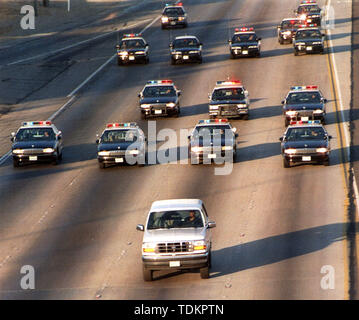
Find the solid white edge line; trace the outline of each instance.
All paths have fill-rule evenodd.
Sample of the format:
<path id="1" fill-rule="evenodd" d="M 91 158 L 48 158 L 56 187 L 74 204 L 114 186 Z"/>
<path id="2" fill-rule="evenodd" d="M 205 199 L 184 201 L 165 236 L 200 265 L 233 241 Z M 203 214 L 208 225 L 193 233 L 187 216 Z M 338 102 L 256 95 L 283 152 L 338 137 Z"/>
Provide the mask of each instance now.
<path id="1" fill-rule="evenodd" d="M 332 39 L 332 35 L 330 29 L 327 29 L 328 38 L 330 38 L 328 40 L 330 44 L 330 53 L 333 59 L 334 77 L 335 75 L 337 85 L 339 105 L 340 106 L 340 110 L 343 122 L 343 128 L 346 142 L 348 150 L 347 151 L 348 160 L 350 161 L 350 133 L 347 124 L 348 120 L 345 117 L 342 100 L 341 88 L 340 85 L 337 69 L 335 57 L 335 53 L 333 44 Z M 352 169 L 353 171 L 353 185 L 354 195 L 357 209 L 357 213 L 359 216 L 359 192 L 354 173 L 354 169 Z M 331 0 L 328 0 L 327 7 L 327 12 L 328 12 L 331 5 Z"/>
<path id="2" fill-rule="evenodd" d="M 8 159 L 11 154 L 11 150 L 9 151 L 4 155 L 0 158 L 0 165 L 1 165 Z"/>

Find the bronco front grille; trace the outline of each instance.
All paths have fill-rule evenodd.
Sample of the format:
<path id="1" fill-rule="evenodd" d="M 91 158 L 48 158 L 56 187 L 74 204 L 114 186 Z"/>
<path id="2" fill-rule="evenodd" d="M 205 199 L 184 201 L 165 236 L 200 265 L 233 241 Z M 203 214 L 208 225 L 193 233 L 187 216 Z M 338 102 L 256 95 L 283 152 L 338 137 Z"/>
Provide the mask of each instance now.
<path id="1" fill-rule="evenodd" d="M 191 249 L 191 243 L 189 242 L 172 242 L 170 243 L 158 243 L 157 246 L 157 252 L 160 253 L 170 253 L 185 252 L 189 252 Z"/>

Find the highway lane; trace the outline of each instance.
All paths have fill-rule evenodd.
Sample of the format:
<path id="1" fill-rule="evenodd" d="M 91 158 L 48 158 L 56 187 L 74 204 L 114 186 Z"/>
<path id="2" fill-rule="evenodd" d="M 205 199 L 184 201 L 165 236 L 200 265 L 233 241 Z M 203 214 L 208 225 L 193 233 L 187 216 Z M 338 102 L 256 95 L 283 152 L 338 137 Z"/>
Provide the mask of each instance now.
<path id="1" fill-rule="evenodd" d="M 63 165 L 57 166 L 34 166 L 13 170 L 10 161 L 0 168 L 1 187 L 0 292 L 0 298 L 81 298 L 92 299 L 99 294 L 106 299 L 255 299 L 322 298 L 341 299 L 345 297 L 344 201 L 345 197 L 338 140 L 333 138 L 332 166 L 299 166 L 285 171 L 282 167 L 278 138 L 284 131 L 280 102 L 291 84 L 318 83 L 325 95 L 331 100 L 326 55 L 294 57 L 290 46 L 281 46 L 276 42 L 274 26 L 293 9 L 286 1 L 211 1 L 189 2 L 188 10 L 195 21 L 187 31 L 175 30 L 173 34 L 194 32 L 204 44 L 205 56 L 203 65 L 169 66 L 168 32 L 160 30 L 158 23 L 148 30 L 147 39 L 160 45 L 152 53 L 150 65 L 119 68 L 112 64 L 55 123 L 63 130 L 66 146 Z M 228 76 L 238 76 L 249 90 L 253 108 L 249 121 L 232 121 L 239 130 L 239 155 L 231 175 L 215 176 L 213 166 L 154 165 L 143 168 L 120 167 L 101 170 L 97 168 L 94 140 L 106 122 L 136 120 L 145 128 L 146 122 L 140 120 L 136 94 L 148 78 L 171 77 L 182 91 L 182 116 L 177 119 L 162 119 L 157 122 L 157 130 L 164 128 L 192 128 L 198 119 L 207 118 L 207 93 L 216 81 Z M 135 224 L 144 222 L 148 208 L 155 199 L 198 197 L 204 200 L 210 215 L 218 224 L 213 233 L 213 267 L 211 280 L 201 280 L 198 273 L 171 275 L 162 274 L 152 283 L 142 282 L 140 254 L 141 233 L 135 231 Z M 228 17 L 230 26 L 245 23 L 253 24 L 262 38 L 263 58 L 257 59 L 229 60 L 226 42 L 228 38 Z M 34 265 L 36 272 L 37 290 L 30 292 L 19 291 L 19 270 L 23 264 Z M 320 288 L 321 266 L 334 265 L 336 272 L 336 290 L 325 291 Z M 336 138 L 335 119 L 332 103 L 328 103 L 328 131 Z M 304 68 L 297 72 L 298 63 Z"/>

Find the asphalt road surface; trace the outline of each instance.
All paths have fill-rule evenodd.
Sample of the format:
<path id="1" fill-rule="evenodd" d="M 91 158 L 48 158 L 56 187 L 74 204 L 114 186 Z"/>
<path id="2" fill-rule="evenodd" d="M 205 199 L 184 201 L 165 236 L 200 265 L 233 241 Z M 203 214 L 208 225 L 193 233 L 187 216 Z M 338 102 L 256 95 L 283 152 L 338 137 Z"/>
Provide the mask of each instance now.
<path id="1" fill-rule="evenodd" d="M 53 121 L 63 133 L 65 147 L 63 162 L 59 165 L 33 165 L 14 169 L 9 158 L 0 167 L 0 299 L 93 299 L 99 295 L 104 299 L 345 299 L 348 294 L 348 258 L 346 233 L 346 183 L 343 173 L 343 153 L 338 134 L 327 54 L 295 57 L 291 45 L 279 45 L 276 36 L 276 26 L 282 18 L 290 16 L 297 4 L 287 0 L 188 0 L 185 5 L 190 17 L 188 29 L 162 30 L 158 21 L 145 31 L 144 36 L 150 44 L 150 64 L 118 67 L 114 60 L 85 88 L 70 107 Z M 95 143 L 96 133 L 101 133 L 106 123 L 117 121 L 136 121 L 147 133 L 147 121 L 141 120 L 137 94 L 148 79 L 171 78 L 182 92 L 180 117 L 159 119 L 156 123 L 157 130 L 192 128 L 198 120 L 208 118 L 208 95 L 217 80 L 222 80 L 233 76 L 244 83 L 252 100 L 249 120 L 236 120 L 231 123 L 239 130 L 238 155 L 231 175 L 215 175 L 214 166 L 193 166 L 181 164 L 159 164 L 142 167 L 113 167 L 103 170 L 98 168 Z M 153 282 L 144 282 L 142 278 L 141 249 L 142 233 L 135 230 L 136 223 L 144 223 L 152 201 L 171 198 L 201 198 L 206 205 L 210 216 L 218 225 L 213 231 L 213 265 L 208 280 L 201 279 L 198 272 L 169 273 L 157 272 Z M 279 138 L 285 130 L 280 103 L 291 85 L 318 84 L 327 99 L 327 129 L 332 137 L 331 166 L 301 165 L 286 170 L 282 166 Z M 204 43 L 204 64 L 171 66 L 168 46 L 170 36 L 193 33 Z M 253 25 L 262 40 L 262 57 L 230 60 L 227 41 L 230 33 L 238 25 Z M 103 62 L 114 53 L 115 35 L 47 59 L 46 63 L 62 62 L 69 58 L 81 61 L 103 57 Z M 81 71 L 69 69 L 56 80 L 57 85 L 50 85 L 43 96 L 37 93 L 36 104 L 51 104 L 53 99 L 62 98 L 84 80 L 83 73 L 87 64 L 82 64 Z M 36 276 L 36 289 L 25 291 L 20 288 L 20 268 L 25 265 L 34 266 Z M 335 289 L 325 290 L 321 287 L 323 265 L 335 269 Z M 146 24 L 133 29 L 139 32 Z"/>

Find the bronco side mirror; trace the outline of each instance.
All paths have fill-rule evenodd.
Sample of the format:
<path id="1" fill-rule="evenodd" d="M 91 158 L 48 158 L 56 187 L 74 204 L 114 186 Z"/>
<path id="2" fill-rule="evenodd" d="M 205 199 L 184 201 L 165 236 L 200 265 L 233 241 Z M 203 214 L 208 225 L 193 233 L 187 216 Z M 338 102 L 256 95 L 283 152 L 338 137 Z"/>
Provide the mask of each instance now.
<path id="1" fill-rule="evenodd" d="M 144 225 L 140 224 L 139 223 L 136 227 L 136 230 L 140 231 L 144 231 Z"/>

